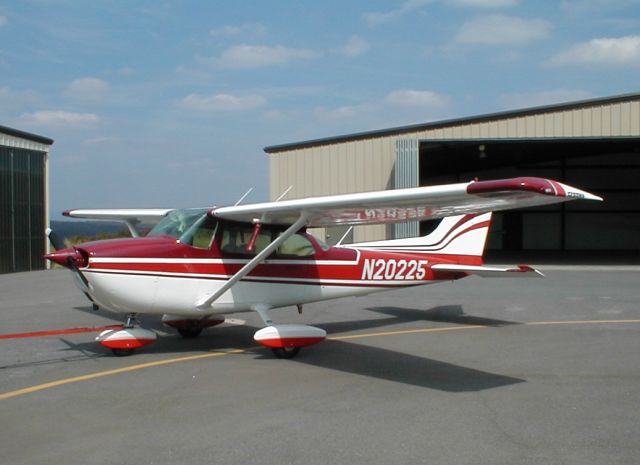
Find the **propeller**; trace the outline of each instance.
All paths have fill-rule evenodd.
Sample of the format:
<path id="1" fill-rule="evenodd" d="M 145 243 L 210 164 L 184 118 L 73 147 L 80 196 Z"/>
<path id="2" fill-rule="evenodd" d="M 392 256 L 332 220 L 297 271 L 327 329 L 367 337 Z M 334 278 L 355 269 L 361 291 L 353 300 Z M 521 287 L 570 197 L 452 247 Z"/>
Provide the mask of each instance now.
<path id="1" fill-rule="evenodd" d="M 54 232 L 51 228 L 47 228 L 45 232 L 49 240 L 53 247 L 57 250 L 61 250 L 66 248 L 66 245 L 63 237 Z"/>
<path id="2" fill-rule="evenodd" d="M 97 310 L 99 307 L 89 293 L 90 286 L 89 282 L 78 266 L 78 259 L 82 260 L 83 253 L 76 248 L 67 248 L 63 238 L 48 227 L 45 232 L 50 242 L 57 252 L 45 255 L 45 258 L 66 267 L 72 271 L 79 281 L 81 290 L 91 302 L 94 310 Z"/>

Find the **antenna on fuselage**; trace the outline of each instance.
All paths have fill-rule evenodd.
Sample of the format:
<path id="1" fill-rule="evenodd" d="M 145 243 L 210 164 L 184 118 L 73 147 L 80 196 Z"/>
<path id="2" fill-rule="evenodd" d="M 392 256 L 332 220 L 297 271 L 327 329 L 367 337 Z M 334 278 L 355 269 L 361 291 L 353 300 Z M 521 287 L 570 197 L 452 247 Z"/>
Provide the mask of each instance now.
<path id="1" fill-rule="evenodd" d="M 248 194 L 252 192 L 253 188 L 254 187 L 252 187 L 234 204 L 234 206 L 238 206 L 247 196 Z"/>
<path id="2" fill-rule="evenodd" d="M 291 185 L 273 202 L 277 202 L 281 200 L 290 192 L 293 187 L 293 185 Z"/>

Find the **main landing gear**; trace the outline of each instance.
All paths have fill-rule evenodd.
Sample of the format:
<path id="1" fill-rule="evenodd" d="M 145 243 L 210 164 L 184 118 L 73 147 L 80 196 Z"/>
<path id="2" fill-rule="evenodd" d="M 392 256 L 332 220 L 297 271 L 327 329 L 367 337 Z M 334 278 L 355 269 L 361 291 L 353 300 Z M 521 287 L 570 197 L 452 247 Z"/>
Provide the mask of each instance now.
<path id="1" fill-rule="evenodd" d="M 319 328 L 313 326 L 289 324 L 275 325 L 267 313 L 271 309 L 267 306 L 254 308 L 267 326 L 258 331 L 254 335 L 254 340 L 260 344 L 271 349 L 276 358 L 289 359 L 296 357 L 302 347 L 318 343 L 322 341 L 326 338 L 326 332 Z"/>
<path id="2" fill-rule="evenodd" d="M 132 354 L 136 348 L 142 347 L 156 342 L 157 336 L 155 332 L 135 326 L 140 323 L 138 322 L 136 313 L 129 314 L 126 322 L 123 328 L 119 330 L 112 329 L 103 331 L 95 338 L 100 344 L 112 350 L 113 354 L 117 356 L 127 356 Z"/>

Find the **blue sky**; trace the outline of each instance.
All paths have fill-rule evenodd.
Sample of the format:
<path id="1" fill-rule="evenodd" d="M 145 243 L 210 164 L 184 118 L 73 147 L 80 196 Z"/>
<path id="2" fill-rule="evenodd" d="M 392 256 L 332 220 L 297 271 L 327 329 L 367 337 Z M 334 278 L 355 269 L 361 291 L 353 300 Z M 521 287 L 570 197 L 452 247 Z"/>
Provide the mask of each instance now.
<path id="1" fill-rule="evenodd" d="M 265 146 L 512 109 L 640 91 L 640 0 L 595 0 L 537 1 L 511 0 L 305 1 L 204 2 L 196 1 L 0 1 L 0 124 L 54 138 L 51 162 L 51 205 L 54 219 L 63 209 L 79 207 L 175 207 L 231 204 L 250 187 L 255 188 L 248 201 L 268 200 L 268 157 L 262 150 Z"/>

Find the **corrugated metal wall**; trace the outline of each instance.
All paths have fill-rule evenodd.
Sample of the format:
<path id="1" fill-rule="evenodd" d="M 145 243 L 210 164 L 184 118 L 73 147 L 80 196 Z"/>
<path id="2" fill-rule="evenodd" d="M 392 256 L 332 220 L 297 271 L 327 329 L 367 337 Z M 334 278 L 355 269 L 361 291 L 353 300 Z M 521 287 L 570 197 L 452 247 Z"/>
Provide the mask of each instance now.
<path id="1" fill-rule="evenodd" d="M 0 146 L 0 273 L 5 273 L 41 269 L 45 266 L 43 256 L 45 252 L 46 206 L 45 187 L 46 180 L 45 161 L 46 153 L 28 149 Z"/>
<path id="2" fill-rule="evenodd" d="M 271 197 L 276 198 L 290 185 L 295 186 L 286 198 L 301 198 L 311 196 L 388 189 L 395 187 L 393 170 L 397 154 L 396 139 L 450 139 L 543 138 L 640 136 L 640 98 L 635 96 L 626 101 L 562 110 L 552 110 L 535 114 L 496 117 L 495 120 L 470 121 L 445 127 L 430 128 L 400 135 L 373 135 L 369 138 L 343 142 L 322 144 L 311 147 L 280 151 L 270 154 L 271 187 Z M 389 235 L 385 226 L 356 227 L 354 238 L 355 242 L 383 239 Z"/>
<path id="3" fill-rule="evenodd" d="M 396 142 L 396 160 L 394 169 L 395 189 L 418 187 L 419 181 L 419 143 L 418 139 L 398 139 Z M 394 238 L 403 238 L 416 237 L 419 232 L 419 222 L 415 221 L 394 224 Z"/>

